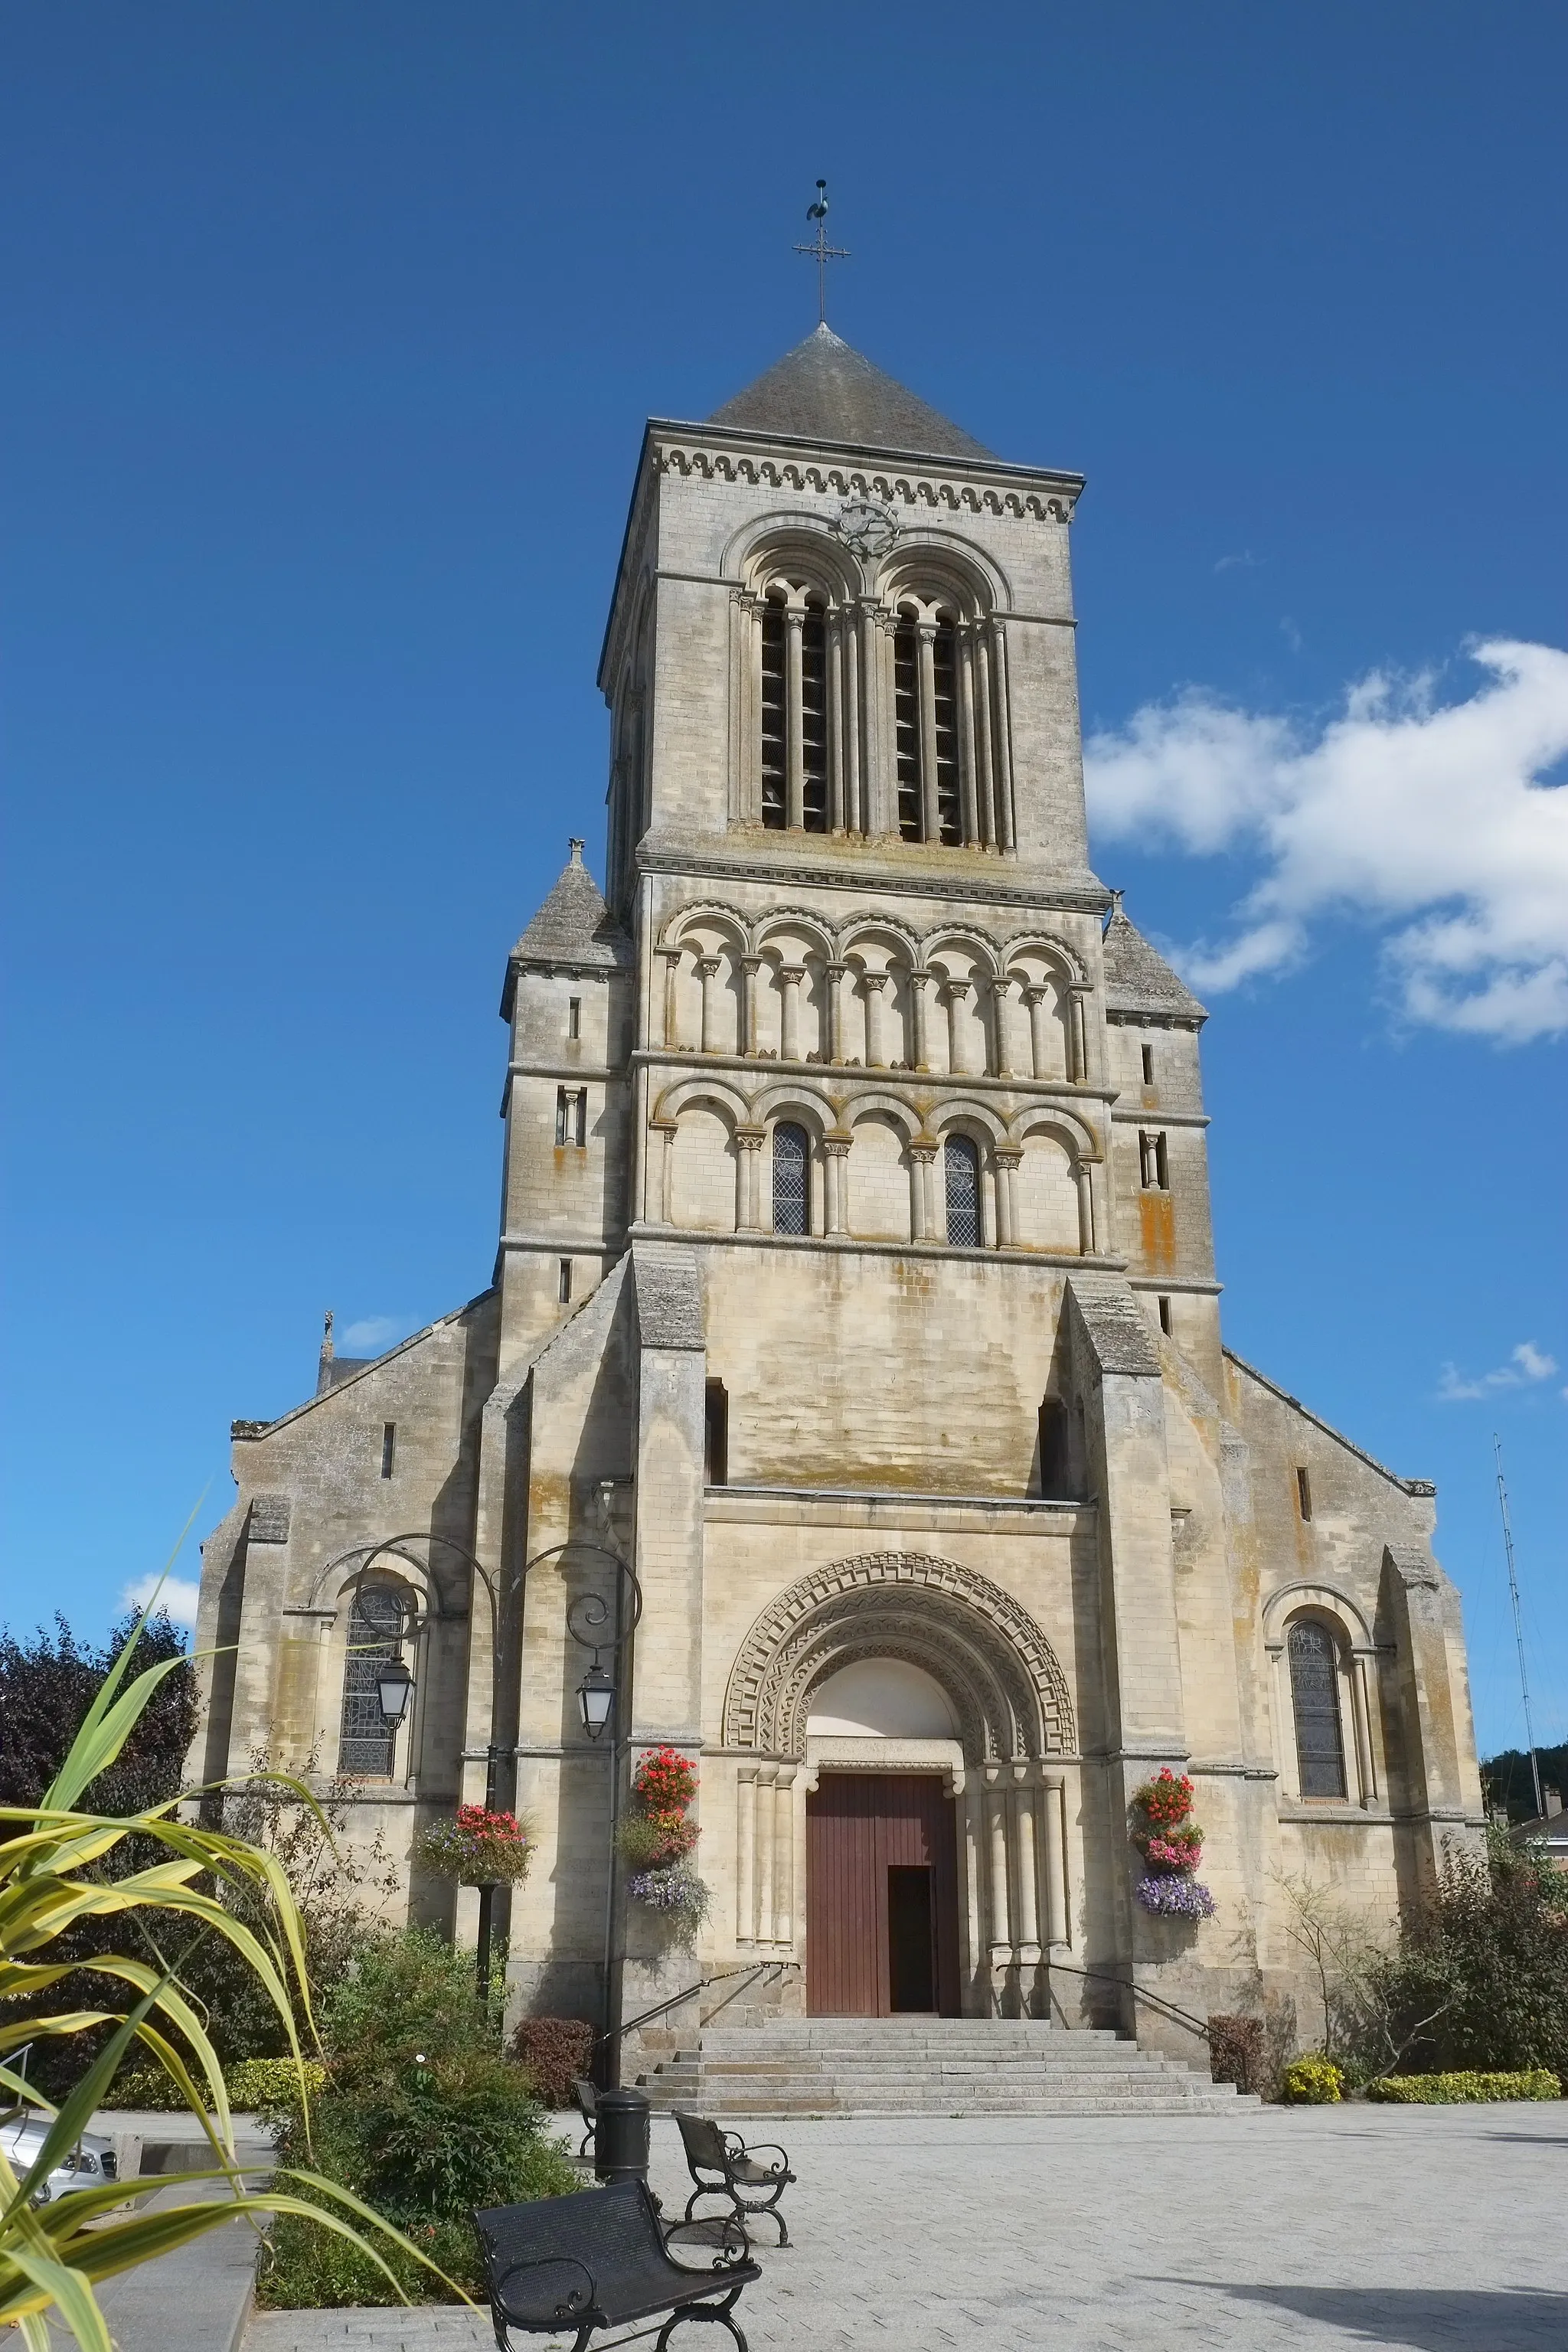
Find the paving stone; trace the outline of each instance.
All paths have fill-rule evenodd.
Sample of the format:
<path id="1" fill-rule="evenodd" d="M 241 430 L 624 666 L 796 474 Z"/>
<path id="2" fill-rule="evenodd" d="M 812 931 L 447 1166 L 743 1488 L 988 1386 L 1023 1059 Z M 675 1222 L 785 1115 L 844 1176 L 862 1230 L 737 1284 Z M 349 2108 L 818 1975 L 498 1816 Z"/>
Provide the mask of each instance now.
<path id="1" fill-rule="evenodd" d="M 1426 2352 L 1568 2352 L 1568 2302 L 1561 2221 L 1568 2108 L 1557 2105 L 1439 2110 L 1245 2108 L 1226 2116 L 826 2119 L 792 2123 L 787 2142 L 800 2181 L 787 2193 L 793 2250 L 775 2250 L 757 2232 L 763 2278 L 743 2294 L 739 2311 L 753 2352 L 836 2352 L 837 2347 L 888 2342 L 902 2352 L 944 2352 L 952 2344 L 1055 2352 L 1340 2352 L 1370 2345 Z M 481 2352 L 491 2341 L 486 2315 L 444 2310 L 259 2314 L 243 2352 Z M 688 2184 L 672 2125 L 655 2117 L 653 2183 L 671 2210 L 684 2204 Z"/>

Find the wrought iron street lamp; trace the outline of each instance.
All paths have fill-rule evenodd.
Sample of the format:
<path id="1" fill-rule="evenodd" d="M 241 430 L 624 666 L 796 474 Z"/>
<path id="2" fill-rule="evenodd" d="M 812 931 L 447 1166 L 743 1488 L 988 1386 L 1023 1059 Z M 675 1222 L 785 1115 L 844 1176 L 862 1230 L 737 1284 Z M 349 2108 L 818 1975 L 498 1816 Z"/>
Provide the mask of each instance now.
<path id="1" fill-rule="evenodd" d="M 415 1686 L 413 1675 L 400 1657 L 394 1656 L 385 1660 L 378 1669 L 376 1678 L 377 1696 L 383 1720 L 389 1730 L 395 1730 L 402 1722 L 407 1711 Z"/>
<path id="2" fill-rule="evenodd" d="M 614 1710 L 616 1689 L 613 1678 L 599 1665 L 597 1654 L 578 1686 L 577 1696 L 584 1730 L 588 1739 L 596 1741 L 606 1728 Z"/>

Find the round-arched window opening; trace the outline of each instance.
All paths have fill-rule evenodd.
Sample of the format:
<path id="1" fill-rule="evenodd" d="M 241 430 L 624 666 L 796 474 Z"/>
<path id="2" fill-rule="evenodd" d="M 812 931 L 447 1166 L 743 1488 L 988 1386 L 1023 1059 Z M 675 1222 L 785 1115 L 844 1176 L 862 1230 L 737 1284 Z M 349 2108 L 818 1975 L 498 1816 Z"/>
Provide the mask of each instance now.
<path id="1" fill-rule="evenodd" d="M 786 1235 L 805 1237 L 809 1229 L 809 1138 L 805 1128 L 792 1122 L 781 1122 L 774 1126 L 773 1136 L 773 1232 Z"/>
<path id="2" fill-rule="evenodd" d="M 1347 1793 L 1344 1751 L 1339 1693 L 1339 1645 L 1327 1627 L 1313 1619 L 1300 1619 L 1289 1627 L 1287 1646 L 1295 1728 L 1300 1794 L 1304 1799 L 1344 1800 Z"/>
<path id="3" fill-rule="evenodd" d="M 947 1138 L 943 1150 L 947 1242 L 954 1247 L 979 1247 L 982 1243 L 979 1153 L 975 1143 L 968 1136 L 957 1135 Z"/>
<path id="4" fill-rule="evenodd" d="M 406 1620 L 403 1591 L 392 1584 L 370 1582 L 358 1587 L 350 1613 L 342 1694 L 339 1770 L 345 1776 L 384 1778 L 391 1776 L 397 1727 L 386 1725 L 380 1703 L 378 1682 L 381 1667 L 398 1655 Z"/>

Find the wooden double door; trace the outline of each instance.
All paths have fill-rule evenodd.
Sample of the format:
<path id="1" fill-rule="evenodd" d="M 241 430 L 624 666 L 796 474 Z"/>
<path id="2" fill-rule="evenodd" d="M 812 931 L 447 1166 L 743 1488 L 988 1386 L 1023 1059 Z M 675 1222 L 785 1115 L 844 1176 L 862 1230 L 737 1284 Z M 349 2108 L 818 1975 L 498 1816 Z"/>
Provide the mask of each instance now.
<path id="1" fill-rule="evenodd" d="M 940 1775 L 825 1772 L 807 1799 L 806 1992 L 809 2013 L 819 2016 L 879 2016 L 901 2013 L 960 2014 L 960 1980 L 955 1809 Z"/>

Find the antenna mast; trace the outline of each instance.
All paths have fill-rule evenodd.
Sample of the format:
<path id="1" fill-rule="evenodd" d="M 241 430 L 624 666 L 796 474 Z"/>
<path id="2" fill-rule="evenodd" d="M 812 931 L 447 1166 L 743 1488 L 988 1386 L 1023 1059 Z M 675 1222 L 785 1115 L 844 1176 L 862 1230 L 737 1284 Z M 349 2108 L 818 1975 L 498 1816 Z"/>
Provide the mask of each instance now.
<path id="1" fill-rule="evenodd" d="M 1521 1686 L 1525 1728 L 1530 1757 L 1537 1820 L 1544 1819 L 1544 1801 L 1531 1721 L 1520 1595 L 1499 1434 L 1494 1432 L 1494 1452 L 1497 1467 L 1497 1483 Z"/>

